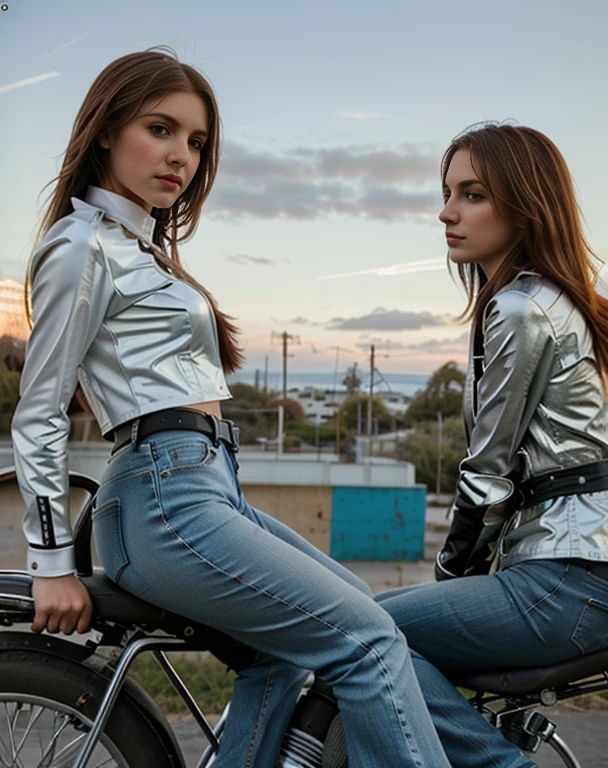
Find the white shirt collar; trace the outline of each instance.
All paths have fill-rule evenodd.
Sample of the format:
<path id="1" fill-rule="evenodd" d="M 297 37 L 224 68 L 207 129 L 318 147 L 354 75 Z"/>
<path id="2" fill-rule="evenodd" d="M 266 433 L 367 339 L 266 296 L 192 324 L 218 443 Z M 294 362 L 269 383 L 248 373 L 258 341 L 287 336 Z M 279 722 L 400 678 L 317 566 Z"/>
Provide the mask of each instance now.
<path id="1" fill-rule="evenodd" d="M 153 237 L 156 221 L 147 211 L 137 204 L 118 194 L 95 186 L 89 186 L 86 193 L 85 202 L 92 206 L 105 212 L 112 219 L 123 225 L 132 233 L 142 238 L 149 243 L 153 243 Z M 73 199 L 73 204 L 77 209 L 79 200 Z"/>

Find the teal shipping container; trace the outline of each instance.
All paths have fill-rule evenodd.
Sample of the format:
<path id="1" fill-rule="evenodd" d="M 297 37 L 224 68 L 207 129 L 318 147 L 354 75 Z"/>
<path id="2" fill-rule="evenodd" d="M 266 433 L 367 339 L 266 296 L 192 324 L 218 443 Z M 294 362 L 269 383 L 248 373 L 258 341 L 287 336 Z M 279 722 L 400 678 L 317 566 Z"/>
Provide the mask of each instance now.
<path id="1" fill-rule="evenodd" d="M 400 488 L 333 487 L 330 546 L 330 555 L 338 561 L 355 560 L 370 560 L 391 561 L 424 559 L 424 549 L 426 487 Z"/>

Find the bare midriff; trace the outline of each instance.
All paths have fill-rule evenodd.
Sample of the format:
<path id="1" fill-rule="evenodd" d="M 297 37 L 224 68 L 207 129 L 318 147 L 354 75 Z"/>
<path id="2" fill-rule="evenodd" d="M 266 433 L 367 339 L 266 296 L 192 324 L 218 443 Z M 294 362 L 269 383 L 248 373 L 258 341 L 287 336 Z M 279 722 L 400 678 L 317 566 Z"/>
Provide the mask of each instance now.
<path id="1" fill-rule="evenodd" d="M 220 405 L 220 401 L 209 401 L 207 402 L 200 403 L 193 405 L 188 405 L 187 407 L 201 412 L 209 414 L 214 415 L 218 418 L 222 418 L 221 408 Z"/>

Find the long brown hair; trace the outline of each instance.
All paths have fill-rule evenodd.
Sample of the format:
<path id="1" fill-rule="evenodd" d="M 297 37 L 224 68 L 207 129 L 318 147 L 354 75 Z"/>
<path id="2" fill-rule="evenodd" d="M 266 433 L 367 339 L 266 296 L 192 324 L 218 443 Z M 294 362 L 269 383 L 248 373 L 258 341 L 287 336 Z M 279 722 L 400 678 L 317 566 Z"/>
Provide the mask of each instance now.
<path id="1" fill-rule="evenodd" d="M 217 173 L 221 143 L 221 126 L 217 101 L 210 83 L 194 68 L 180 62 L 171 48 L 161 47 L 123 56 L 109 64 L 94 81 L 85 98 L 77 115 L 60 172 L 52 182 L 56 184 L 41 222 L 38 235 L 41 239 L 54 223 L 72 211 L 70 199 L 74 197 L 84 199 L 88 185 L 100 185 L 105 173 L 108 153 L 99 143 L 99 136 L 115 133 L 136 117 L 145 102 L 151 99 L 161 99 L 171 91 L 195 93 L 204 101 L 209 111 L 209 136 L 202 149 L 198 168 L 190 184 L 169 209 L 152 208 L 151 214 L 157 221 L 154 234 L 154 257 L 164 269 L 204 294 L 213 307 L 217 323 L 221 357 L 224 370 L 231 372 L 237 369 L 243 361 L 243 353 L 237 339 L 239 330 L 228 315 L 220 311 L 213 296 L 185 270 L 180 261 L 178 244 L 192 236 L 197 227 L 202 206 L 210 192 Z M 26 288 L 29 294 L 29 280 Z"/>
<path id="2" fill-rule="evenodd" d="M 579 209 L 570 172 L 563 157 L 553 142 L 540 132 L 529 127 L 504 124 L 485 124 L 481 127 L 472 126 L 453 140 L 443 156 L 441 167 L 443 185 L 454 154 L 461 149 L 469 150 L 475 172 L 488 191 L 497 216 L 512 224 L 518 234 L 516 243 L 493 276 L 488 281 L 478 264 L 458 264 L 458 273 L 467 293 L 468 303 L 463 315 L 480 326 L 487 301 L 524 269 L 532 269 L 545 276 L 567 293 L 587 322 L 599 370 L 605 382 L 608 378 L 608 301 L 599 295 L 595 289 L 598 273 L 598 260 L 584 236 Z"/>

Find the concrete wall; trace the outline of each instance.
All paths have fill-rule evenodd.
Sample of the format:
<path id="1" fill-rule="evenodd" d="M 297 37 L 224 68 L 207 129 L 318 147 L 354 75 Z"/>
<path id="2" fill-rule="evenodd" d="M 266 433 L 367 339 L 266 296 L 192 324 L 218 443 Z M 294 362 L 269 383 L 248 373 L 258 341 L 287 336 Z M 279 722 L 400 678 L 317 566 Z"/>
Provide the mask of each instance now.
<path id="1" fill-rule="evenodd" d="M 330 540 L 332 516 L 332 488 L 324 486 L 272 485 L 242 484 L 243 491 L 249 503 L 290 527 L 326 554 L 330 554 Z"/>
<path id="2" fill-rule="evenodd" d="M 425 487 L 415 485 L 413 464 L 386 462 L 358 464 L 343 464 L 333 461 L 318 461 L 303 456 L 278 459 L 271 455 L 244 451 L 239 454 L 240 478 L 244 493 L 250 504 L 286 524 L 321 550 L 337 559 L 415 560 L 423 557 L 425 502 Z M 21 531 L 22 503 L 15 486 L 4 485 L 0 490 L 0 568 L 22 568 L 25 556 L 25 545 Z M 72 469 L 100 479 L 109 454 L 109 446 L 97 443 L 70 443 L 69 462 Z M 12 465 L 11 444 L 0 444 L 0 467 Z M 72 505 L 75 515 L 83 502 L 75 499 Z"/>

